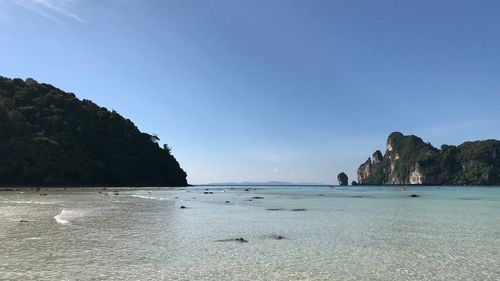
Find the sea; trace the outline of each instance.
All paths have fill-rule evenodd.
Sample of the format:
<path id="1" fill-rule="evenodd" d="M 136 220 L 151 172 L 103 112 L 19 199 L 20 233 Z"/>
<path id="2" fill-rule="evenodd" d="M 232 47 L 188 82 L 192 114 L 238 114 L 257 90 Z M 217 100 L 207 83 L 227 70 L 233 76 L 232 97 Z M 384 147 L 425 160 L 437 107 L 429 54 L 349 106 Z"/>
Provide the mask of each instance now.
<path id="1" fill-rule="evenodd" d="M 500 187 L 432 187 L 364 186 L 342 187 L 314 186 L 195 186 L 186 188 L 79 188 L 0 191 L 0 280 L 279 280 L 500 280 Z"/>

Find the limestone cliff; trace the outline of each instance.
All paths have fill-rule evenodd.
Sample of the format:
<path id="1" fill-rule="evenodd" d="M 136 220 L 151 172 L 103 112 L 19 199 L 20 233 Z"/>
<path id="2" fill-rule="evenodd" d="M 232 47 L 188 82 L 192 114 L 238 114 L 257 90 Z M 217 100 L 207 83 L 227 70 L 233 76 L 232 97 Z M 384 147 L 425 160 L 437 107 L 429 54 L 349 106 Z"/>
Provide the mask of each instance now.
<path id="1" fill-rule="evenodd" d="M 443 145 L 440 150 L 425 142 L 421 138 L 412 135 L 406 136 L 398 132 L 389 134 L 386 145 L 386 150 L 384 155 L 378 150 L 359 167 L 357 172 L 358 184 L 371 184 L 375 185 L 382 184 L 411 184 L 442 185 L 448 184 L 453 185 L 493 185 L 500 184 L 500 141 L 494 140 L 467 142 L 458 146 Z"/>
<path id="2" fill-rule="evenodd" d="M 348 177 L 344 172 L 340 172 L 342 173 L 339 173 L 337 177 L 338 183 L 340 185 L 348 185 Z"/>

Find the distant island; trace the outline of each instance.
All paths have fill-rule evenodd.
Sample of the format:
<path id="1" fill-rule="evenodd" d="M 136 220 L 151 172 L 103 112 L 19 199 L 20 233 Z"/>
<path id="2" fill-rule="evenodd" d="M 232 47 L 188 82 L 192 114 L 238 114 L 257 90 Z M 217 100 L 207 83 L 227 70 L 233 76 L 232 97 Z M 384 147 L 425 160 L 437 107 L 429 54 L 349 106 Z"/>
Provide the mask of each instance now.
<path id="1" fill-rule="evenodd" d="M 404 135 L 399 132 L 393 132 L 388 137 L 384 156 L 378 149 L 365 163 L 361 164 L 357 171 L 357 184 L 370 185 L 500 185 L 500 140 L 490 140 L 466 142 L 458 146 L 442 145 L 439 150 L 415 135 Z"/>
<path id="2" fill-rule="evenodd" d="M 40 83 L 32 79 L 10 79 L 0 76 L 0 185 L 68 186 L 187 186 L 186 174 L 174 157 L 167 145 L 160 147 L 156 136 L 141 132 L 130 120 L 124 118 L 118 113 L 99 106 L 88 100 L 79 100 L 74 94 L 65 92 L 51 85 Z"/>
<path id="3" fill-rule="evenodd" d="M 224 182 L 218 183 L 200 184 L 200 186 L 317 186 L 326 186 L 326 184 L 319 183 L 303 182 L 296 182 L 298 183 L 279 181 L 268 181 L 266 182 Z"/>

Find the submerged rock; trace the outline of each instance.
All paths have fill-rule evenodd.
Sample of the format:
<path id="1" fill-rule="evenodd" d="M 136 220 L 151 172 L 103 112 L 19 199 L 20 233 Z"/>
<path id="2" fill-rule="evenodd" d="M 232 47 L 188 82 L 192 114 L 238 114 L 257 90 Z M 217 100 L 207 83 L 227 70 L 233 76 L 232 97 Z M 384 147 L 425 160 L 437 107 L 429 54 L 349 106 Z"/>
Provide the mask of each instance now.
<path id="1" fill-rule="evenodd" d="M 272 211 L 281 211 L 285 209 L 282 208 L 269 208 L 265 210 Z"/>
<path id="2" fill-rule="evenodd" d="M 264 197 L 259 196 L 256 196 L 252 197 L 252 199 L 264 199 Z"/>
<path id="3" fill-rule="evenodd" d="M 303 208 L 296 208 L 294 209 L 290 210 L 292 211 L 307 211 L 307 209 Z"/>
<path id="4" fill-rule="evenodd" d="M 409 197 L 416 198 L 416 197 L 420 197 L 420 195 L 416 194 L 413 194 L 409 195 Z"/>
<path id="5" fill-rule="evenodd" d="M 270 236 L 273 237 L 271 238 L 278 240 L 279 240 L 285 239 L 285 237 L 281 235 L 274 234 Z"/>
<path id="6" fill-rule="evenodd" d="M 188 207 L 182 206 L 180 206 L 180 209 L 186 209 Z"/>
<path id="7" fill-rule="evenodd" d="M 238 238 L 227 239 L 217 240 L 219 242 L 238 242 L 243 243 L 250 242 L 242 237 L 240 237 Z"/>

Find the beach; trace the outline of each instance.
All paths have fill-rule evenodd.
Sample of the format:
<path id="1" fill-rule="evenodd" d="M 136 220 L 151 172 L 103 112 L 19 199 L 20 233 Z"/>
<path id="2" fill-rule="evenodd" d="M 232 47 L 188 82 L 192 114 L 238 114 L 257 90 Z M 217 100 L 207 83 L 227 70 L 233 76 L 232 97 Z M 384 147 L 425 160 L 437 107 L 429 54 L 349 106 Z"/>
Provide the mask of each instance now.
<path id="1" fill-rule="evenodd" d="M 498 280 L 500 276 L 500 187 L 410 187 L 404 192 L 398 187 L 348 187 L 332 189 L 326 186 L 276 187 L 209 187 L 200 186 L 176 189 L 82 188 L 0 191 L 0 271 L 2 280 Z M 416 193 L 421 197 L 409 197 Z"/>

